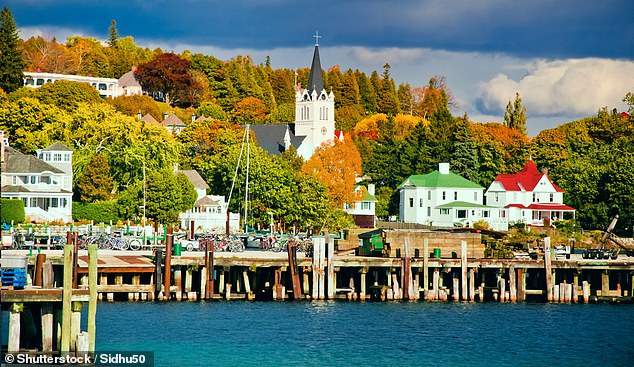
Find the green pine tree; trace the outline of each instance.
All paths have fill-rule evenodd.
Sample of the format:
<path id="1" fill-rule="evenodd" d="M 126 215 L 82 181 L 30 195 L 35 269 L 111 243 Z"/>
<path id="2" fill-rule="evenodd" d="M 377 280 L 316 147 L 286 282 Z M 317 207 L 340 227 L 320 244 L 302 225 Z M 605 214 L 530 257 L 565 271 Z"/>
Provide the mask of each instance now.
<path id="1" fill-rule="evenodd" d="M 23 56 L 22 52 L 19 47 L 20 43 L 15 22 L 11 11 L 5 6 L 0 15 L 0 88 L 9 93 L 14 91 L 23 86 L 23 72 L 26 67 L 26 63 Z"/>
<path id="2" fill-rule="evenodd" d="M 510 100 L 507 105 L 504 117 L 504 125 L 510 128 L 518 129 L 521 133 L 526 134 L 526 108 L 522 106 L 521 99 L 517 91 L 513 104 Z"/>

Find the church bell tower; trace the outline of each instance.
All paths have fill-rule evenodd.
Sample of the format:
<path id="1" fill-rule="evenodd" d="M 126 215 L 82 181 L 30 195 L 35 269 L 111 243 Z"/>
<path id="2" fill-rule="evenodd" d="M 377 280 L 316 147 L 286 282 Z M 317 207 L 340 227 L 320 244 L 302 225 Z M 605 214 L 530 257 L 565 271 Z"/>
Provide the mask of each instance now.
<path id="1" fill-rule="evenodd" d="M 333 140 L 335 136 L 334 101 L 334 95 L 331 90 L 330 94 L 324 88 L 322 72 L 319 54 L 319 46 L 318 41 L 320 37 L 317 32 L 315 36 L 315 46 L 308 84 L 305 89 L 299 89 L 296 93 L 295 130 L 295 136 L 301 137 L 305 137 L 302 143 L 298 149 L 298 154 L 302 156 L 305 160 L 309 159 L 317 148 L 325 142 Z"/>

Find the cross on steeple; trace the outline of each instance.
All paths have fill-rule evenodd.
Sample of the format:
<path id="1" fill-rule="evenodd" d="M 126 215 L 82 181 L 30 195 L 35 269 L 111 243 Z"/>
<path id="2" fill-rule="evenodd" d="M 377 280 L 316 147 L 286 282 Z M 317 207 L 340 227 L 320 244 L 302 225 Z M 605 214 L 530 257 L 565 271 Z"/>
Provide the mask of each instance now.
<path id="1" fill-rule="evenodd" d="M 315 38 L 315 46 L 318 46 L 318 39 L 322 37 L 321 35 L 320 37 L 317 30 L 316 33 L 313 37 Z"/>

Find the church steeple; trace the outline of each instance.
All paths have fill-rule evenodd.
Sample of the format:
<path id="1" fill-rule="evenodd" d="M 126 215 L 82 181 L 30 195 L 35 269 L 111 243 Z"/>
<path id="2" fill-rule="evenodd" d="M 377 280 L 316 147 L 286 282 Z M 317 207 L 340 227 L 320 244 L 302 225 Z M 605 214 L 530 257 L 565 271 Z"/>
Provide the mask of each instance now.
<path id="1" fill-rule="evenodd" d="M 316 32 L 315 39 L 315 46 L 313 58 L 307 88 L 310 95 L 315 90 L 318 96 L 324 89 L 322 73 L 319 54 L 319 47 L 318 40 L 321 36 L 318 35 L 318 32 Z"/>

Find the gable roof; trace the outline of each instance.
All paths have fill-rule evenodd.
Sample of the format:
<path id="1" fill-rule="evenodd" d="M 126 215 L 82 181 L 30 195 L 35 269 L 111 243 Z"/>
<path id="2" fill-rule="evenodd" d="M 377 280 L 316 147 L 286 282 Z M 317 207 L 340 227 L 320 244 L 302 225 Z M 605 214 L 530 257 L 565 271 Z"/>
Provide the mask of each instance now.
<path id="1" fill-rule="evenodd" d="M 299 137 L 295 136 L 293 126 L 284 124 L 266 124 L 262 125 L 251 125 L 248 127 L 252 130 L 256 137 L 258 145 L 270 154 L 277 155 L 281 154 L 284 150 L 284 140 L 287 130 L 288 130 L 290 138 L 290 144 L 297 149 L 305 139 L 305 137 Z"/>
<path id="2" fill-rule="evenodd" d="M 169 114 L 166 119 L 161 122 L 160 124 L 164 126 L 181 126 L 183 127 L 188 126 L 185 123 L 174 114 Z"/>
<path id="3" fill-rule="evenodd" d="M 210 187 L 196 170 L 178 170 L 174 172 L 177 173 L 183 173 L 194 186 L 195 188 L 200 189 L 209 189 Z"/>
<path id="4" fill-rule="evenodd" d="M 500 174 L 495 178 L 494 182 L 500 182 L 506 191 L 533 191 L 542 178 L 545 176 L 557 192 L 563 192 L 563 190 L 553 183 L 547 175 L 546 172 L 539 172 L 535 163 L 531 160 L 528 160 L 521 172 L 513 174 Z"/>
<path id="5" fill-rule="evenodd" d="M 149 114 L 144 115 L 141 119 L 141 121 L 148 123 L 158 123 L 158 122 L 152 115 L 148 113 Z"/>
<path id="6" fill-rule="evenodd" d="M 63 174 L 65 173 L 63 171 L 31 155 L 24 154 L 11 147 L 6 147 L 6 168 L 4 171 L 8 173 L 36 173 L 49 172 Z"/>
<path id="7" fill-rule="evenodd" d="M 403 187 L 410 186 L 425 188 L 456 188 L 479 189 L 483 189 L 483 187 L 461 176 L 451 172 L 444 174 L 442 174 L 437 170 L 428 174 L 422 175 L 413 175 L 408 177 L 397 189 L 402 189 Z"/>
<path id="8" fill-rule="evenodd" d="M 199 207 L 207 205 L 208 206 L 212 206 L 221 205 L 221 202 L 218 200 L 214 200 L 211 196 L 207 195 L 198 200 L 194 203 L 194 207 Z"/>
<path id="9" fill-rule="evenodd" d="M 140 83 L 137 81 L 134 75 L 134 71 L 132 70 L 122 75 L 118 80 L 118 85 L 121 87 L 141 87 Z"/>
<path id="10" fill-rule="evenodd" d="M 51 145 L 41 150 L 44 151 L 67 151 L 72 152 L 74 151 L 65 145 L 59 142 L 56 142 Z"/>

